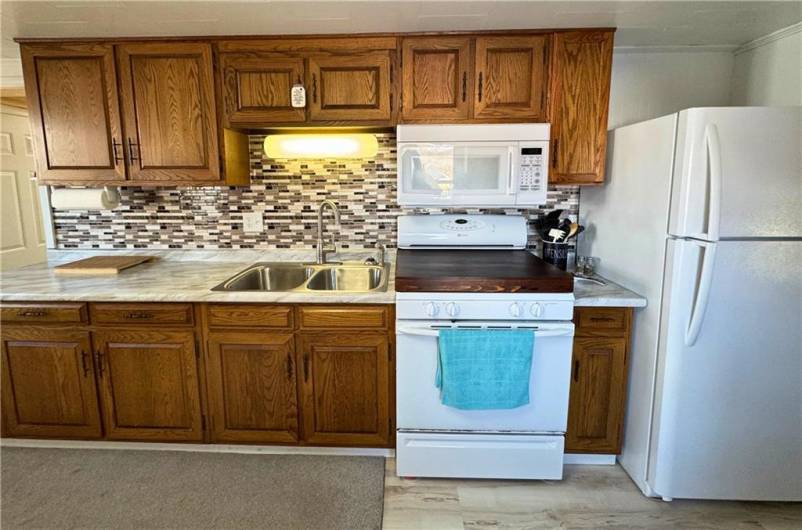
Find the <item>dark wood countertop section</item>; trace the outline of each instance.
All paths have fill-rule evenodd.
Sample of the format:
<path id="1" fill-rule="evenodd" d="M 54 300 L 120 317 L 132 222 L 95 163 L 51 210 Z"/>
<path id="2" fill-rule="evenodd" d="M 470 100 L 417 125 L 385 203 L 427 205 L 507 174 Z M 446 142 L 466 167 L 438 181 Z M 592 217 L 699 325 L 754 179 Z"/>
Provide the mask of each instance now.
<path id="1" fill-rule="evenodd" d="M 573 275 L 547 263 L 525 250 L 399 250 L 397 256 L 395 284 L 395 290 L 399 292 L 518 292 L 523 293 L 540 292 L 573 292 Z"/>

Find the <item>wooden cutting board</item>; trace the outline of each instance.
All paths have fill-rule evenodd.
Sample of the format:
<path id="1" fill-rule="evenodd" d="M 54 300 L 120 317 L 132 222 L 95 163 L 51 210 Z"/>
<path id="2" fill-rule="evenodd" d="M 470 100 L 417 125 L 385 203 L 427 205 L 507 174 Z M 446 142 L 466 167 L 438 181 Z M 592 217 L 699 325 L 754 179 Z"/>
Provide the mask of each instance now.
<path id="1" fill-rule="evenodd" d="M 61 265 L 55 267 L 55 273 L 61 275 L 106 275 L 117 274 L 121 271 L 151 260 L 153 256 L 96 256 Z"/>

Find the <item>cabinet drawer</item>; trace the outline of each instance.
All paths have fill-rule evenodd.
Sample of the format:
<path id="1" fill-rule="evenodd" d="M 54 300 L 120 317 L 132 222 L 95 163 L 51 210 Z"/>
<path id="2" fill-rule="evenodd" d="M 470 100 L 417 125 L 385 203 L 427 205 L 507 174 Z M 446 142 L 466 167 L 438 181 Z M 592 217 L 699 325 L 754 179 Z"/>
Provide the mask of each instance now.
<path id="1" fill-rule="evenodd" d="M 390 311 L 389 306 L 301 306 L 298 308 L 300 328 L 315 329 L 326 328 L 332 330 L 347 328 L 387 328 L 390 321 Z"/>
<path id="2" fill-rule="evenodd" d="M 36 303 L 4 303 L 0 308 L 1 318 L 3 322 L 42 322 L 65 323 L 77 323 L 86 322 L 87 313 L 86 304 L 82 303 L 60 303 L 56 304 Z"/>
<path id="3" fill-rule="evenodd" d="M 628 328 L 628 308 L 577 308 L 575 321 L 577 328 L 577 334 L 581 334 L 582 330 L 605 330 L 603 331 L 626 333 Z"/>
<path id="4" fill-rule="evenodd" d="M 244 327 L 293 328 L 293 314 L 291 306 L 287 306 L 256 304 L 210 304 L 207 310 L 208 324 L 211 326 Z"/>
<path id="5" fill-rule="evenodd" d="M 154 323 L 168 325 L 193 325 L 193 313 L 191 304 L 139 304 L 95 303 L 90 305 L 91 320 L 93 324 L 139 324 Z"/>

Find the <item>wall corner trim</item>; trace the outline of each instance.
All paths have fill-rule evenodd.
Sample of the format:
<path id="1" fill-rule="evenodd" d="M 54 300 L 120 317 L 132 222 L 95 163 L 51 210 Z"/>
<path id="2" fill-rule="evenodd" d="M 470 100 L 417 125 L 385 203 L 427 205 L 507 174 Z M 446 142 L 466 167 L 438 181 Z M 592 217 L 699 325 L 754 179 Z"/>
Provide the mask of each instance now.
<path id="1" fill-rule="evenodd" d="M 781 29 L 758 38 L 743 44 L 735 49 L 733 53 L 738 55 L 746 52 L 782 39 L 788 37 L 797 33 L 802 32 L 802 21 L 782 29 Z"/>

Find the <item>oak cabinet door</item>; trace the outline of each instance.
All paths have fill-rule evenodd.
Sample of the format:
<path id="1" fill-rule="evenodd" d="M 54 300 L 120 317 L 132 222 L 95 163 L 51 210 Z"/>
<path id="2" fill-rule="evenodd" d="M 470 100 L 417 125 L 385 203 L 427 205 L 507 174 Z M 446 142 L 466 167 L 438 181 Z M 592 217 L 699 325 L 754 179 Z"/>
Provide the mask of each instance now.
<path id="1" fill-rule="evenodd" d="M 298 419 L 294 340 L 292 333 L 279 333 L 243 331 L 212 331 L 208 337 L 208 350 L 209 356 L 207 364 L 212 435 L 213 442 L 294 443 L 298 442 Z"/>
<path id="2" fill-rule="evenodd" d="M 402 46 L 402 119 L 406 121 L 465 120 L 469 119 L 471 95 L 473 90 L 473 80 L 470 58 L 471 39 L 467 37 L 424 37 L 404 39 Z"/>
<path id="3" fill-rule="evenodd" d="M 93 332 L 93 341 L 97 349 L 98 368 L 103 406 L 105 428 L 108 439 L 125 440 L 172 441 L 201 441 L 203 437 L 194 333 L 189 331 L 149 329 L 119 329 Z"/>
<path id="4" fill-rule="evenodd" d="M 118 47 L 121 97 L 131 180 L 156 182 L 165 181 L 177 184 L 198 181 L 215 181 L 220 179 L 220 167 L 212 69 L 212 47 L 205 43 L 151 43 L 147 44 L 123 44 Z"/>
<path id="5" fill-rule="evenodd" d="M 389 391 L 389 360 L 390 346 L 386 333 L 354 332 L 339 332 L 303 333 L 298 336 L 298 375 L 302 391 L 303 440 L 308 443 L 380 446 L 386 446 L 390 440 Z"/>
<path id="6" fill-rule="evenodd" d="M 477 37 L 476 42 L 475 81 L 477 86 L 474 104 L 474 119 L 506 119 L 536 121 L 545 121 L 545 101 L 547 90 L 548 66 L 548 56 L 547 51 L 549 36 L 543 35 L 532 35 L 528 36 L 503 36 Z"/>
<path id="7" fill-rule="evenodd" d="M 574 340 L 573 359 L 573 370 L 570 394 L 568 426 L 566 436 L 566 452 L 618 454 L 620 450 L 626 386 L 626 356 L 627 338 L 600 337 L 589 338 L 579 337 Z"/>
<path id="8" fill-rule="evenodd" d="M 117 91 L 113 46 L 104 44 L 79 45 L 75 44 L 55 44 L 51 45 L 22 46 L 21 50 L 26 90 L 38 175 L 41 181 L 53 182 L 75 180 L 88 181 L 123 181 L 126 175 L 122 141 L 122 133 Z"/>
<path id="9" fill-rule="evenodd" d="M 613 32 L 582 32 L 555 33 L 553 58 L 554 64 L 551 91 L 551 110 L 552 168 L 549 179 L 553 183 L 569 184 L 600 183 L 604 182 L 608 114 L 613 42 Z"/>
<path id="10" fill-rule="evenodd" d="M 390 53 L 385 51 L 338 56 L 315 56 L 309 58 L 308 93 L 309 120 L 314 121 L 390 121 L 392 115 L 390 101 Z"/>
<path id="11" fill-rule="evenodd" d="M 5 326 L 2 332 L 2 406 L 6 435 L 63 438 L 98 438 L 102 436 L 89 332 L 39 327 L 21 327 Z"/>
<path id="12" fill-rule="evenodd" d="M 220 60 L 223 90 L 225 125 L 230 127 L 251 124 L 304 122 L 306 118 L 304 108 L 293 108 L 291 104 L 291 88 L 297 83 L 303 83 L 305 78 L 304 62 L 303 58 L 278 58 L 269 54 L 251 53 L 229 53 L 220 55 Z"/>

